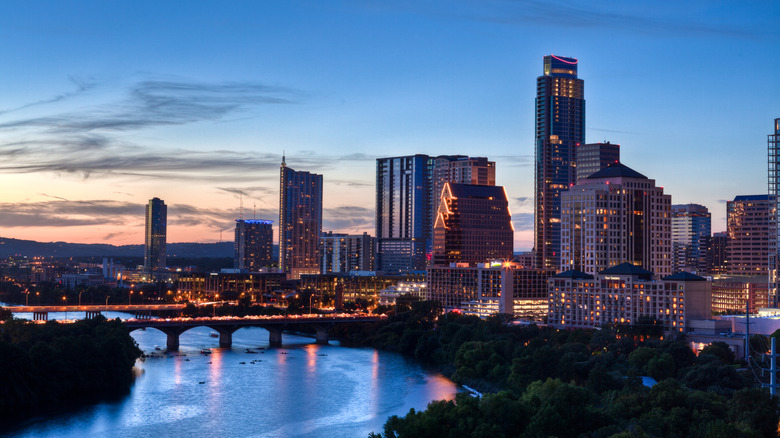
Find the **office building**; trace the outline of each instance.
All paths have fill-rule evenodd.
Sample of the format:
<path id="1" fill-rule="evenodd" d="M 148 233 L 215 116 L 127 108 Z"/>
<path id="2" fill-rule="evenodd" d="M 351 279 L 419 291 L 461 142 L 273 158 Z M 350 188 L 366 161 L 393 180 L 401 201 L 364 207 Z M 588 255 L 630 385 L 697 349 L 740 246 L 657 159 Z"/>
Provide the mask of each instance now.
<path id="1" fill-rule="evenodd" d="M 450 266 L 432 266 L 428 268 L 428 299 L 439 301 L 445 310 L 455 310 L 483 317 L 499 313 L 509 314 L 522 319 L 542 321 L 547 313 L 547 279 L 556 272 L 552 270 L 527 269 L 510 262 L 503 263 L 485 263 L 469 266 L 454 264 Z"/>
<path id="2" fill-rule="evenodd" d="M 348 273 L 356 271 L 375 271 L 375 263 L 376 239 L 365 232 L 361 235 L 337 234 L 329 231 L 321 236 L 321 248 L 320 252 L 322 257 L 321 266 L 321 274 L 336 273 Z"/>
<path id="3" fill-rule="evenodd" d="M 678 204 L 672 206 L 672 236 L 673 268 L 674 272 L 684 271 L 702 275 L 708 272 L 710 254 L 709 250 L 711 235 L 711 215 L 706 207 L 696 204 Z"/>
<path id="4" fill-rule="evenodd" d="M 450 183 L 444 185 L 434 230 L 433 264 L 440 266 L 452 263 L 465 263 L 470 264 L 483 263 L 496 259 L 511 261 L 513 257 L 513 240 L 514 232 L 508 207 L 508 200 L 504 188 L 500 186 L 486 186 Z"/>
<path id="5" fill-rule="evenodd" d="M 780 205 L 777 204 L 780 200 L 780 118 L 774 119 L 774 132 L 768 136 L 768 194 L 774 197 L 776 203 L 774 208 L 775 216 L 774 221 L 775 229 L 773 233 L 774 247 L 775 251 L 770 255 L 769 268 L 771 274 L 770 283 L 770 295 L 773 307 L 780 305 L 780 293 L 778 293 L 778 272 L 780 269 L 780 257 L 777 255 L 780 250 L 780 217 L 778 217 Z"/>
<path id="6" fill-rule="evenodd" d="M 291 279 L 299 279 L 302 274 L 318 274 L 320 267 L 320 237 L 322 229 L 322 199 L 323 179 L 322 175 L 301 171 L 296 171 L 287 167 L 283 156 L 280 171 L 279 246 L 279 268 Z"/>
<path id="7" fill-rule="evenodd" d="M 561 192 L 569 189 L 576 181 L 575 157 L 577 147 L 585 143 L 585 115 L 584 82 L 577 78 L 578 59 L 550 55 L 544 57 L 544 75 L 537 78 L 537 92 L 535 101 L 536 119 L 535 142 L 535 220 L 534 231 L 536 263 L 536 268 L 558 269 L 561 261 Z"/>
<path id="8" fill-rule="evenodd" d="M 148 201 L 146 206 L 145 221 L 145 241 L 144 264 L 144 272 L 149 278 L 158 277 L 157 273 L 165 271 L 166 267 L 166 252 L 167 220 L 167 207 L 163 200 L 156 197 Z"/>
<path id="9" fill-rule="evenodd" d="M 258 272 L 261 268 L 270 266 L 272 262 L 273 232 L 272 227 L 272 221 L 268 220 L 246 219 L 236 219 L 235 238 L 235 246 L 234 269 L 245 269 L 251 272 Z"/>
<path id="10" fill-rule="evenodd" d="M 728 235 L 727 248 L 727 271 L 728 275 L 747 276 L 768 276 L 769 270 L 770 256 L 776 253 L 776 210 L 777 204 L 775 195 L 752 195 L 750 196 L 736 196 L 733 201 L 727 201 L 727 231 Z"/>
<path id="11" fill-rule="evenodd" d="M 567 191 L 562 192 L 561 235 L 562 246 L 560 271 L 577 270 L 592 275 L 625 262 L 642 267 L 660 276 L 672 275 L 671 226 L 671 196 L 664 194 L 662 187 L 657 187 L 654 181 L 620 163 L 614 163 L 606 168 L 589 176 Z"/>
<path id="12" fill-rule="evenodd" d="M 460 155 L 449 156 L 443 155 L 432 159 L 433 164 L 432 169 L 431 218 L 432 217 L 431 230 L 435 224 L 439 207 L 441 194 L 445 184 L 448 182 L 462 184 L 467 184 L 489 186 L 495 186 L 495 162 L 491 161 L 484 157 L 471 157 Z"/>
<path id="13" fill-rule="evenodd" d="M 751 313 L 757 313 L 759 309 L 769 307 L 768 284 L 766 277 L 738 277 L 715 278 L 712 282 L 712 311 L 716 314 L 744 314 L 747 307 Z"/>
<path id="14" fill-rule="evenodd" d="M 643 319 L 655 320 L 668 332 L 686 332 L 692 320 L 710 320 L 712 285 L 705 278 L 688 273 L 682 272 L 656 280 L 652 272 L 626 262 L 593 275 L 576 270 L 570 270 L 551 277 L 548 282 L 549 294 L 549 323 L 558 329 L 581 328 L 591 328 L 616 324 L 632 325 L 646 323 Z"/>
<path id="15" fill-rule="evenodd" d="M 710 265 L 708 271 L 709 275 L 727 274 L 727 252 L 728 232 L 719 232 L 712 234 L 711 241 L 709 250 L 710 254 L 709 259 Z"/>
<path id="16" fill-rule="evenodd" d="M 620 161 L 620 145 L 611 143 L 607 141 L 602 143 L 582 144 L 576 148 L 576 181 L 579 181 L 602 169 L 606 168 L 610 164 L 615 163 Z"/>
<path id="17" fill-rule="evenodd" d="M 419 154 L 411 156 L 384 158 L 377 159 L 376 206 L 377 270 L 390 274 L 424 270 L 427 262 L 427 248 L 432 246 L 431 221 L 431 195 L 432 161 L 428 155 Z"/>

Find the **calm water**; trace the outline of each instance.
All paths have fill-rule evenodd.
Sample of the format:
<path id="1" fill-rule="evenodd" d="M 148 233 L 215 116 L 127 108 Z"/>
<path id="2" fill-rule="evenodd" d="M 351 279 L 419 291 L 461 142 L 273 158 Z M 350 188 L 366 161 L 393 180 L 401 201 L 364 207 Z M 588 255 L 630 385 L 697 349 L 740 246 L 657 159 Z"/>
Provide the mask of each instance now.
<path id="1" fill-rule="evenodd" d="M 314 344 L 312 339 L 285 334 L 282 348 L 268 348 L 268 331 L 258 328 L 243 328 L 234 333 L 232 349 L 218 349 L 218 338 L 211 337 L 211 330 L 205 327 L 190 330 L 181 335 L 180 352 L 172 354 L 165 353 L 166 336 L 155 329 L 132 332 L 143 351 L 153 356 L 137 363 L 138 376 L 130 395 L 118 402 L 100 404 L 55 417 L 34 419 L 8 435 L 16 437 L 145 437 L 211 437 L 216 436 L 239 437 L 365 437 L 372 431 L 380 432 L 388 416 L 406 414 L 410 408 L 422 409 L 433 399 L 453 399 L 456 389 L 454 383 L 439 375 L 427 372 L 404 357 L 374 350 L 339 347 L 335 341 L 325 347 Z M 210 349 L 211 355 L 201 355 L 201 349 Z"/>

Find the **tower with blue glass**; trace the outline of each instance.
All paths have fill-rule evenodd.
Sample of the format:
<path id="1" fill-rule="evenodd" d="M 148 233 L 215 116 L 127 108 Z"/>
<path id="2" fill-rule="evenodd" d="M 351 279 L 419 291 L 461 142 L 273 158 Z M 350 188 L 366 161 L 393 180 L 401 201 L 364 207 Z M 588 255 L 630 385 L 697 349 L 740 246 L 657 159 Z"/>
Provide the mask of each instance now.
<path id="1" fill-rule="evenodd" d="M 544 74 L 537 78 L 535 149 L 535 221 L 534 225 L 535 255 L 535 264 L 537 268 L 560 269 L 561 247 L 561 193 L 576 183 L 576 148 L 585 144 L 585 115 L 584 82 L 577 77 L 578 59 L 550 55 L 544 57 Z"/>

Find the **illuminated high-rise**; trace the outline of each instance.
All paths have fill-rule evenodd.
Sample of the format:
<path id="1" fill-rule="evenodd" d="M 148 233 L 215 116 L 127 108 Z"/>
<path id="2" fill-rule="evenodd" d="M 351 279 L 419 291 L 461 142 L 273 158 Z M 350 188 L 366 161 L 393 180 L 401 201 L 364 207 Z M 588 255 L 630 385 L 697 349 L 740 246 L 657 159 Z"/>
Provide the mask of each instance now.
<path id="1" fill-rule="evenodd" d="M 780 202 L 780 169 L 780 118 L 774 119 L 774 133 L 768 135 L 768 194 L 774 196 L 775 202 Z M 770 280 L 770 301 L 772 306 L 776 306 L 780 305 L 780 293 L 778 293 L 778 272 L 780 265 L 780 258 L 778 252 L 780 249 L 780 217 L 776 216 L 780 213 L 780 205 L 776 204 L 774 210 L 776 215 L 774 219 L 775 229 L 772 237 L 774 242 L 775 250 L 770 256 L 769 264 Z"/>
<path id="2" fill-rule="evenodd" d="M 279 246 L 279 266 L 282 272 L 286 273 L 290 279 L 299 279 L 302 274 L 320 274 L 320 237 L 322 229 L 322 207 L 323 179 L 322 175 L 301 171 L 296 171 L 287 167 L 283 156 L 280 171 Z"/>
<path id="3" fill-rule="evenodd" d="M 672 206 L 672 217 L 671 221 L 672 229 L 673 272 L 684 271 L 700 275 L 707 273 L 710 265 L 709 259 L 710 255 L 709 250 L 711 239 L 711 215 L 706 207 L 696 204 L 680 204 Z"/>
<path id="4" fill-rule="evenodd" d="M 145 241 L 144 264 L 144 272 L 151 277 L 154 273 L 164 271 L 166 267 L 166 249 L 167 227 L 167 207 L 163 200 L 155 197 L 149 201 L 146 206 L 145 219 Z"/>
<path id="5" fill-rule="evenodd" d="M 536 268 L 559 269 L 561 254 L 561 192 L 569 189 L 576 181 L 576 148 L 585 142 L 585 115 L 584 82 L 577 77 L 578 59 L 550 55 L 544 57 L 544 74 L 537 78 L 535 148 L 535 217 L 534 232 Z"/>
<path id="6" fill-rule="evenodd" d="M 447 266 L 451 263 L 467 263 L 472 265 L 498 259 L 511 260 L 513 255 L 513 238 L 514 232 L 508 207 L 508 199 L 504 188 L 500 186 L 485 186 L 466 184 L 445 183 L 440 197 L 439 208 L 434 228 L 433 263 L 438 266 Z"/>
<path id="7" fill-rule="evenodd" d="M 272 221 L 268 220 L 246 219 L 236 219 L 235 238 L 235 245 L 234 268 L 239 269 L 245 269 L 252 272 L 256 272 L 263 268 L 271 265 L 272 259 L 272 246 L 273 240 Z"/>

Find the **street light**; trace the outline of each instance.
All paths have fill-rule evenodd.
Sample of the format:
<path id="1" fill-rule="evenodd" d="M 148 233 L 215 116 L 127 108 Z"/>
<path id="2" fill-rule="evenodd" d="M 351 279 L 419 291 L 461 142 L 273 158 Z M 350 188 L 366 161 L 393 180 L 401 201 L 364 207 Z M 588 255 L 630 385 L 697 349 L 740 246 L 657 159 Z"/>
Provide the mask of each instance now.
<path id="1" fill-rule="evenodd" d="M 110 297 L 111 296 L 107 296 L 106 299 L 105 303 L 106 311 L 108 311 L 108 301 Z"/>
<path id="2" fill-rule="evenodd" d="M 40 292 L 38 291 L 36 291 L 37 301 L 38 301 L 38 305 L 40 305 Z"/>
<path id="3" fill-rule="evenodd" d="M 81 296 L 84 291 L 83 290 L 79 292 L 78 305 L 81 306 Z"/>
<path id="4" fill-rule="evenodd" d="M 24 294 L 25 292 L 26 297 L 26 301 L 25 306 L 29 306 L 29 293 L 30 293 L 28 289 L 25 289 Z"/>
<path id="5" fill-rule="evenodd" d="M 314 293 L 310 294 L 309 305 L 309 315 L 313 314 L 312 313 L 312 304 L 313 294 Z"/>

